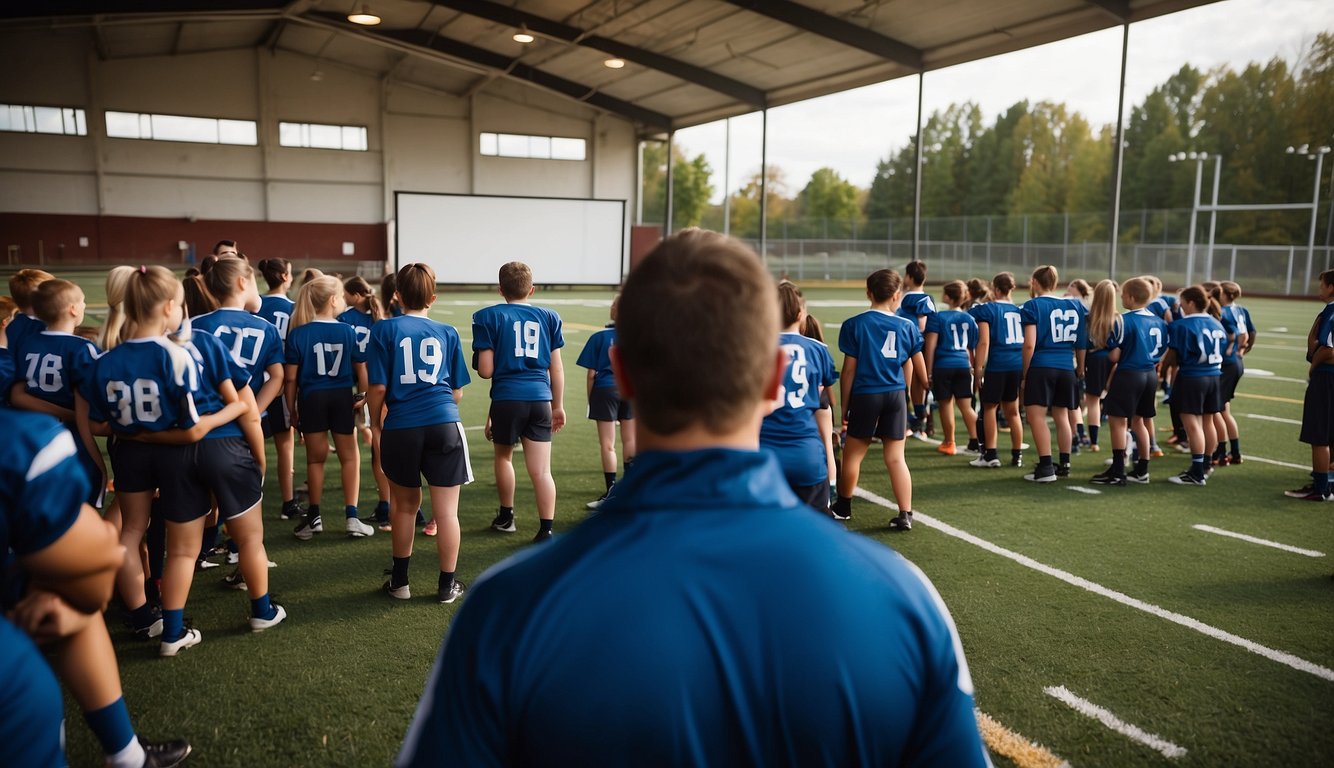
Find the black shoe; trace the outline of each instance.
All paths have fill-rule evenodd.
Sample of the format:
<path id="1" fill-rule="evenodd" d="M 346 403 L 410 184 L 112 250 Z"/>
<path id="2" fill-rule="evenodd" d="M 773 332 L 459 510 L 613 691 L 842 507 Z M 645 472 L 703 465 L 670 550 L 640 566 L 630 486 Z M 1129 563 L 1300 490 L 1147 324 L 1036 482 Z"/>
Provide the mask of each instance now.
<path id="1" fill-rule="evenodd" d="M 553 538 L 553 530 L 544 530 L 546 531 L 539 530 L 533 539 L 534 543 L 542 542 L 550 540 Z"/>
<path id="2" fill-rule="evenodd" d="M 181 739 L 163 742 L 148 742 L 139 736 L 139 742 L 145 753 L 144 768 L 173 768 L 182 764 L 192 751 L 191 745 L 186 741 Z"/>
<path id="3" fill-rule="evenodd" d="M 1030 481 L 1040 483 L 1046 483 L 1055 482 L 1057 478 L 1057 470 L 1055 466 L 1051 465 L 1040 466 L 1032 472 L 1024 475 L 1024 479 Z"/>
<path id="4" fill-rule="evenodd" d="M 280 513 L 280 519 L 287 520 L 294 520 L 302 518 L 306 513 L 306 511 L 299 502 L 294 499 L 292 501 L 283 503 Z"/>
<path id="5" fill-rule="evenodd" d="M 305 517 L 294 529 L 294 536 L 300 540 L 307 541 L 311 539 L 315 533 L 322 533 L 322 518 L 319 513 L 312 514 L 308 511 Z"/>
<path id="6" fill-rule="evenodd" d="M 1010 466 L 1018 468 L 1022 468 L 1024 465 L 1022 456 L 1018 457 L 1012 457 L 1010 462 Z"/>
<path id="7" fill-rule="evenodd" d="M 1150 473 L 1146 470 L 1142 473 L 1133 470 L 1128 473 L 1127 474 L 1126 478 L 1128 482 L 1140 484 L 1148 484 L 1150 481 Z"/>
<path id="8" fill-rule="evenodd" d="M 832 518 L 836 520 L 845 521 L 851 519 L 852 516 L 850 503 L 845 507 L 839 504 L 839 500 L 835 498 L 835 501 L 829 505 L 829 511 Z"/>
<path id="9" fill-rule="evenodd" d="M 499 513 L 492 522 L 490 527 L 494 530 L 501 532 L 512 533 L 517 530 L 513 515 L 509 514 Z"/>
<path id="10" fill-rule="evenodd" d="M 1055 471 L 1055 475 L 1062 478 L 1069 477 L 1070 473 L 1070 464 L 1061 464 L 1056 466 Z"/>
<path id="11" fill-rule="evenodd" d="M 1169 482 L 1181 485 L 1194 486 L 1205 486 L 1207 481 L 1203 478 L 1197 477 L 1188 472 L 1184 472 L 1180 474 L 1169 478 Z"/>
<path id="12" fill-rule="evenodd" d="M 466 585 L 455 578 L 448 589 L 438 590 L 438 602 L 442 604 L 452 604 L 462 597 L 466 591 Z"/>
<path id="13" fill-rule="evenodd" d="M 1091 477 L 1090 483 L 1101 485 L 1108 485 L 1125 486 L 1127 483 L 1127 477 L 1123 474 L 1116 474 L 1110 469 Z"/>
<path id="14" fill-rule="evenodd" d="M 248 588 L 239 567 L 223 579 L 223 583 L 225 587 L 237 590 L 244 590 Z"/>
<path id="15" fill-rule="evenodd" d="M 889 522 L 889 526 L 891 530 L 903 532 L 909 531 L 912 527 L 911 512 L 900 511 L 898 515 Z"/>

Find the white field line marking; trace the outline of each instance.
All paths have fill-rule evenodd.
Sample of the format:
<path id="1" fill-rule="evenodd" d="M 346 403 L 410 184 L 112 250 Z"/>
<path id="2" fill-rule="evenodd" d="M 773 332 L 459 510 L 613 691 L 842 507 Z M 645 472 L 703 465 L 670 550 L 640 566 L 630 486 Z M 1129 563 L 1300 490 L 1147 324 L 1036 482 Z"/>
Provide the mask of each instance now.
<path id="1" fill-rule="evenodd" d="M 914 521 L 1014 561 L 1019 564 L 1098 595 L 1196 631 L 1209 637 L 1234 645 L 1271 660 L 1334 683 L 1334 670 L 1300 658 L 1292 654 L 1270 648 L 1189 617 L 1132 597 L 1070 573 L 1039 562 L 1029 557 L 1007 549 L 922 513 L 914 511 Z M 898 512 L 898 505 L 859 487 L 854 490 L 855 495 L 881 506 Z"/>
<path id="2" fill-rule="evenodd" d="M 1279 376 L 1265 369 L 1258 369 L 1246 368 L 1245 374 L 1254 376 L 1268 381 L 1278 381 L 1294 383 L 1299 383 L 1304 385 L 1308 383 L 1307 379 L 1302 379 L 1290 377 Z"/>
<path id="3" fill-rule="evenodd" d="M 1123 721 L 1107 709 L 1098 706 L 1072 693 L 1063 686 L 1045 688 L 1044 692 L 1069 706 L 1077 712 L 1100 722 L 1104 725 L 1128 738 L 1151 748 L 1168 758 L 1176 758 L 1186 756 L 1187 750 L 1162 738 L 1147 732 L 1134 725 Z"/>
<path id="4" fill-rule="evenodd" d="M 1070 486 L 1066 486 L 1067 490 L 1081 493 L 1089 495 L 1101 495 L 1102 491 L 1084 486 L 1076 486 L 1072 485 Z"/>
<path id="5" fill-rule="evenodd" d="M 1251 455 L 1244 455 L 1244 460 L 1249 461 L 1255 461 L 1272 465 L 1301 470 L 1310 471 L 1311 467 L 1309 465 L 1305 465 L 1269 459 Z"/>
<path id="6" fill-rule="evenodd" d="M 1304 549 L 1276 542 L 1226 530 L 1203 524 L 1197 524 L 1190 526 L 1194 529 L 1237 539 L 1251 543 L 1265 546 L 1309 557 L 1316 558 L 1325 557 L 1324 553 L 1313 550 Z"/>
<path id="7" fill-rule="evenodd" d="M 1267 421 L 1300 426 L 1302 422 L 1299 420 L 1271 416 L 1258 414 L 1245 413 L 1245 417 Z"/>
<path id="8" fill-rule="evenodd" d="M 1009 758 L 1020 768 L 1069 768 L 1070 764 L 1041 745 L 1008 728 L 979 709 L 975 709 L 975 717 L 984 742 L 989 751 Z"/>
<path id="9" fill-rule="evenodd" d="M 1275 333 L 1286 333 L 1290 330 L 1286 327 L 1276 327 L 1271 329 L 1270 328 L 1270 332 Z"/>

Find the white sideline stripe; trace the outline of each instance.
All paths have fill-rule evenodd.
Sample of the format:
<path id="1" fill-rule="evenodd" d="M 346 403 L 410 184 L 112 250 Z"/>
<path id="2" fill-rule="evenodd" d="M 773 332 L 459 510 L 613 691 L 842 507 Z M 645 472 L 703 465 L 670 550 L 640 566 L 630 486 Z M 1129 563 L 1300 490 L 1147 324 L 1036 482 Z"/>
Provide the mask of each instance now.
<path id="1" fill-rule="evenodd" d="M 1270 381 L 1278 381 L 1304 384 L 1307 384 L 1309 380 L 1290 377 L 1279 376 L 1265 369 L 1259 369 L 1245 368 L 1245 374 L 1255 376 Z"/>
<path id="2" fill-rule="evenodd" d="M 1285 333 L 1290 330 L 1286 327 L 1276 327 L 1268 330 L 1273 333 Z"/>
<path id="3" fill-rule="evenodd" d="M 1314 558 L 1325 557 L 1324 553 L 1313 550 L 1304 549 L 1276 542 L 1226 530 L 1203 524 L 1196 524 L 1191 526 L 1194 529 L 1240 540 Z"/>
<path id="4" fill-rule="evenodd" d="M 1039 562 L 1029 557 L 1004 548 L 920 512 L 914 512 L 914 521 L 1014 561 L 1022 565 L 1098 595 L 1196 631 L 1207 636 L 1239 647 L 1271 660 L 1334 683 L 1334 670 L 1300 658 L 1292 654 L 1270 648 L 1186 616 L 1135 598 L 1070 573 Z M 898 505 L 859 487 L 854 490 L 854 495 L 898 512 Z"/>
<path id="5" fill-rule="evenodd" d="M 1072 693 L 1063 686 L 1045 688 L 1044 692 L 1069 706 L 1077 712 L 1100 722 L 1104 725 L 1128 738 L 1151 748 L 1168 758 L 1184 757 L 1187 753 L 1186 749 L 1145 731 L 1134 725 L 1123 721 L 1110 711 L 1094 704 Z"/>
<path id="6" fill-rule="evenodd" d="M 1286 424 L 1300 426 L 1302 422 L 1298 420 L 1279 417 L 1257 414 L 1246 413 L 1245 416 L 1249 418 Z"/>
<path id="7" fill-rule="evenodd" d="M 1090 495 L 1101 495 L 1102 491 L 1084 486 L 1072 486 L 1066 486 L 1067 490 Z"/>
<path id="8" fill-rule="evenodd" d="M 1301 470 L 1310 471 L 1311 467 L 1309 465 L 1305 465 L 1288 462 L 1279 461 L 1251 455 L 1244 455 L 1244 460 L 1248 461 L 1252 461 Z"/>

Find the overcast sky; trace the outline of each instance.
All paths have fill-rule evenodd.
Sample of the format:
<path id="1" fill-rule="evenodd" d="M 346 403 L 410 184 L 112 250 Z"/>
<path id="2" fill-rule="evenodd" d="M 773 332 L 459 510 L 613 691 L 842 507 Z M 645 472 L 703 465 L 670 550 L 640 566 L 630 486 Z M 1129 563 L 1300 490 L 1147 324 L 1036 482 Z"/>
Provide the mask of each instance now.
<path id="1" fill-rule="evenodd" d="M 1186 63 L 1206 71 L 1224 64 L 1239 68 L 1251 61 L 1266 61 L 1278 55 L 1293 63 L 1319 31 L 1334 30 L 1334 3 L 1329 0 L 1229 0 L 1131 25 L 1125 113 Z M 933 72 L 925 75 L 924 114 L 970 99 L 981 106 L 986 124 L 1019 100 L 1063 102 L 1096 126 L 1115 122 L 1121 39 L 1120 27 Z M 915 130 L 917 77 L 905 78 L 769 110 L 768 161 L 784 170 L 789 194 L 798 192 L 816 169 L 827 165 L 860 187 L 869 187 L 877 161 L 905 144 Z M 730 190 L 758 171 L 760 163 L 760 118 L 758 113 L 731 119 Z M 676 140 L 690 157 L 705 153 L 714 171 L 714 202 L 722 202 L 726 127 L 720 122 L 676 132 Z"/>

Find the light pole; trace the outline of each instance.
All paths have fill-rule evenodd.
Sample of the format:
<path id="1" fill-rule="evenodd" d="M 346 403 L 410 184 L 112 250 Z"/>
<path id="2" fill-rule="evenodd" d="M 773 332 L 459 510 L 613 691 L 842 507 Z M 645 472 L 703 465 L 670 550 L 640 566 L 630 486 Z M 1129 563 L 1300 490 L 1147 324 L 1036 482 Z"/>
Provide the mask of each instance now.
<path id="1" fill-rule="evenodd" d="M 1197 166 L 1196 170 L 1189 231 L 1187 261 L 1185 273 L 1185 284 L 1191 286 L 1194 266 L 1194 249 L 1202 174 L 1203 162 L 1209 157 L 1208 153 L 1190 152 L 1177 152 L 1168 156 L 1169 162 L 1178 162 L 1188 160 L 1196 161 Z"/>
<path id="2" fill-rule="evenodd" d="M 1289 154 L 1305 155 L 1308 160 L 1314 160 L 1316 164 L 1315 177 L 1313 185 L 1313 198 L 1311 206 L 1311 218 L 1306 266 L 1304 289 L 1310 285 L 1313 262 L 1314 248 L 1317 220 L 1317 215 L 1323 159 L 1332 149 L 1328 146 L 1321 146 L 1313 149 L 1307 144 L 1303 144 L 1298 147 L 1289 146 L 1286 151 Z"/>

